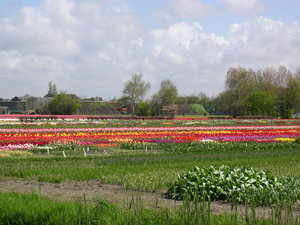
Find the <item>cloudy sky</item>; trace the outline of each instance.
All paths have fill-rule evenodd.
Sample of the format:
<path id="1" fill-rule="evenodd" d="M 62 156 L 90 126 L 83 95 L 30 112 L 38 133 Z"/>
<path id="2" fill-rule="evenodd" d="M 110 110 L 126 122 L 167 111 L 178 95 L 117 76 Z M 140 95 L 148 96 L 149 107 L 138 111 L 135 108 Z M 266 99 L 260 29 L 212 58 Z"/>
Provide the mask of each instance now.
<path id="1" fill-rule="evenodd" d="M 158 90 L 161 80 L 170 79 L 178 88 L 180 94 L 185 95 L 203 92 L 210 96 L 216 95 L 224 89 L 224 80 L 228 68 L 237 66 L 248 67 L 257 70 L 272 66 L 284 65 L 293 72 L 300 68 L 300 0 L 295 0 L 99 0 L 0 0 L 0 97 L 8 98 L 29 94 L 40 97 L 47 93 L 49 80 L 54 82 L 60 90 L 86 97 L 101 96 L 105 99 L 121 96 L 124 83 L 135 73 L 142 73 L 145 80 L 151 84 L 150 95 Z"/>

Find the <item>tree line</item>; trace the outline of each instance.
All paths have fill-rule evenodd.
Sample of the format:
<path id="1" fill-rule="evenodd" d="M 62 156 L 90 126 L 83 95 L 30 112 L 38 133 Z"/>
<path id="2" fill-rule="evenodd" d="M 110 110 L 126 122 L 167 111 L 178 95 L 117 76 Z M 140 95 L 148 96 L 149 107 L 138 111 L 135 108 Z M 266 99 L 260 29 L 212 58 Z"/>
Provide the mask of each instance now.
<path id="1" fill-rule="evenodd" d="M 152 96 L 150 100 L 144 102 L 144 98 L 147 92 L 150 88 L 150 84 L 142 80 L 143 74 L 133 74 L 130 80 L 126 82 L 123 91 L 123 95 L 118 101 L 119 105 L 123 105 L 127 103 L 131 106 L 130 110 L 132 115 L 150 116 L 150 115 L 154 116 L 163 115 L 167 111 L 171 104 L 175 103 L 178 96 L 178 91 L 176 86 L 172 82 L 172 81 L 168 79 L 161 81 L 160 90 Z"/>
<path id="2" fill-rule="evenodd" d="M 269 67 L 255 72 L 252 68 L 234 67 L 228 69 L 225 80 L 225 90 L 221 92 L 217 96 L 209 98 L 202 91 L 198 95 L 182 96 L 178 96 L 177 88 L 169 79 L 161 81 L 160 89 L 147 101 L 142 101 L 150 87 L 150 84 L 143 81 L 141 74 L 134 74 L 131 78 L 125 85 L 123 92 L 124 96 L 120 98 L 120 102 L 129 102 L 132 108 L 132 114 L 145 115 L 162 115 L 172 111 L 171 104 L 201 104 L 209 114 L 226 114 L 234 117 L 243 116 L 264 116 L 276 118 L 292 118 L 294 114 L 300 106 L 300 69 L 294 74 L 284 66 L 280 66 L 277 68 Z"/>
<path id="3" fill-rule="evenodd" d="M 276 68 L 270 67 L 259 71 L 255 71 L 250 68 L 238 67 L 233 67 L 228 69 L 225 80 L 225 89 L 216 96 L 212 97 L 207 97 L 207 95 L 201 91 L 196 95 L 183 96 L 178 94 L 178 90 L 175 84 L 169 79 L 162 80 L 159 89 L 149 99 L 145 99 L 146 94 L 150 89 L 151 85 L 143 80 L 143 74 L 133 74 L 129 80 L 125 83 L 122 91 L 123 95 L 120 98 L 116 99 L 118 107 L 127 107 L 132 115 L 150 116 L 173 115 L 175 112 L 174 104 L 183 104 L 187 105 L 196 104 L 202 107 L 204 113 L 229 115 L 234 117 L 243 116 L 266 116 L 276 118 L 291 118 L 300 106 L 300 70 L 295 73 L 293 73 L 283 66 Z M 62 114 L 73 114 L 77 112 L 80 107 L 80 99 L 62 92 L 58 93 L 56 85 L 50 81 L 48 92 L 45 96 L 52 99 L 41 107 L 41 113 Z"/>
<path id="4" fill-rule="evenodd" d="M 226 76 L 225 83 L 225 90 L 213 99 L 212 107 L 213 107 L 212 111 L 228 114 L 233 116 L 252 115 L 260 115 L 284 118 L 291 118 L 294 114 L 300 105 L 300 71 L 293 74 L 285 66 L 280 66 L 277 68 L 268 68 L 256 72 L 249 68 L 238 67 L 229 69 Z"/>

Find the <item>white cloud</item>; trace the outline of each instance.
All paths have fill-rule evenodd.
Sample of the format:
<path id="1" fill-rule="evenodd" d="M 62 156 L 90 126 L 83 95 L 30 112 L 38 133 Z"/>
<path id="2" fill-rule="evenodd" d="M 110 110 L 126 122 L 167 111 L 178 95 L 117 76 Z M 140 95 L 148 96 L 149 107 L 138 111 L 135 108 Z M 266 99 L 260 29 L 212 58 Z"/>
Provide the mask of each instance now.
<path id="1" fill-rule="evenodd" d="M 179 90 L 185 90 L 185 93 L 198 93 L 201 91 L 208 91 L 211 82 L 215 83 L 214 88 L 219 89 L 223 88 L 223 79 L 220 79 L 220 83 L 212 81 L 220 74 L 214 72 L 218 71 L 224 67 L 221 64 L 224 53 L 228 47 L 229 43 L 223 37 L 205 33 L 200 25 L 196 23 L 191 25 L 182 22 L 173 25 L 165 29 L 161 29 L 153 30 L 150 34 L 150 39 L 147 43 L 151 43 L 151 57 L 149 61 L 156 69 L 154 71 L 157 75 L 156 77 L 158 82 L 163 79 L 170 78 L 178 85 Z M 208 92 L 212 95 L 212 90 Z"/>
<path id="2" fill-rule="evenodd" d="M 228 43 L 223 37 L 219 37 L 213 34 L 208 34 L 204 32 L 201 26 L 197 22 L 191 25 L 182 22 L 173 25 L 166 29 L 153 30 L 150 34 L 156 44 L 156 49 L 160 49 L 160 54 L 155 54 L 158 59 L 162 54 L 166 52 L 170 54 L 177 59 L 173 63 L 178 63 L 181 61 L 186 67 L 191 62 L 186 59 L 193 60 L 197 63 L 199 62 L 208 64 L 216 62 L 220 59 L 219 55 L 221 55 L 227 47 Z M 178 61 L 179 56 L 185 60 L 179 60 Z M 177 51 L 177 57 L 174 56 Z"/>
<path id="3" fill-rule="evenodd" d="M 154 30 L 150 34 L 153 44 L 153 52 L 151 61 L 156 67 L 157 73 L 161 72 L 163 78 L 172 78 L 179 87 L 187 93 L 197 93 L 201 91 L 211 94 L 220 92 L 223 88 L 224 81 L 224 77 L 228 68 L 232 66 L 239 66 L 250 67 L 256 70 L 271 66 L 276 67 L 283 64 L 293 71 L 299 68 L 298 60 L 300 56 L 300 23 L 295 23 L 290 25 L 262 17 L 257 18 L 240 24 L 233 24 L 230 28 L 226 36 L 219 36 L 215 34 L 210 34 L 204 31 L 198 23 L 192 25 L 185 23 L 177 23 L 165 29 Z"/>
<path id="4" fill-rule="evenodd" d="M 257 14 L 265 10 L 263 9 L 265 8 L 263 4 L 257 0 L 219 0 L 219 1 L 224 9 L 234 13 L 241 14 Z"/>
<path id="5" fill-rule="evenodd" d="M 228 35 L 228 39 L 231 44 L 231 46 L 226 55 L 226 62 L 234 65 L 243 64 L 257 69 L 269 66 L 274 66 L 282 64 L 293 70 L 297 69 L 298 64 L 297 61 L 300 55 L 299 47 L 300 43 L 300 28 L 299 24 L 288 25 L 282 22 L 260 17 L 255 20 L 239 24 L 232 25 Z"/>
<path id="6" fill-rule="evenodd" d="M 214 13 L 214 8 L 209 5 L 202 2 L 202 0 L 168 0 L 167 4 L 164 7 L 158 14 L 159 18 L 164 24 L 168 24 L 178 20 L 195 20 L 203 18 L 208 16 Z"/>
<path id="7" fill-rule="evenodd" d="M 71 16 L 69 15 L 72 8 L 72 4 L 66 4 L 67 0 L 62 0 L 60 5 L 52 1 L 56 6 L 57 12 L 53 7 L 49 7 L 49 0 L 47 0 L 41 8 L 26 7 L 18 15 L 12 18 L 7 18 L 2 20 L 0 26 L 1 40 L 0 49 L 15 50 L 33 53 L 60 56 L 65 56 L 72 55 L 79 52 L 79 47 L 74 38 L 75 33 L 71 30 L 72 23 L 74 22 L 75 18 L 71 21 Z"/>
<path id="8" fill-rule="evenodd" d="M 171 79 L 178 87 L 180 94 L 187 94 L 204 92 L 210 95 L 219 93 L 223 88 L 224 78 L 228 67 L 237 65 L 258 69 L 282 64 L 293 70 L 297 69 L 300 56 L 300 23 L 289 24 L 261 17 L 238 24 L 232 24 L 225 36 L 218 35 L 206 32 L 199 23 L 177 22 L 164 28 L 147 30 L 140 24 L 138 16 L 126 6 L 116 3 L 107 5 L 100 1 L 47 0 L 40 7 L 27 7 L 14 16 L 0 20 L 0 88 L 2 97 L 11 97 L 18 95 L 30 94 L 40 96 L 46 94 L 48 82 L 53 81 L 61 89 L 81 95 L 109 97 L 120 96 L 124 84 L 133 73 L 143 73 L 146 80 L 152 84 L 152 92 L 157 90 L 162 79 Z"/>
<path id="9" fill-rule="evenodd" d="M 110 87 L 115 83 L 121 90 L 122 81 L 128 78 L 121 76 L 129 76 L 133 69 L 128 62 L 133 56 L 135 51 L 143 44 L 140 37 L 143 31 L 135 14 L 127 8 L 120 5 L 117 11 L 115 4 L 106 6 L 103 2 L 89 1 L 81 1 L 77 4 L 72 0 L 45 0 L 41 6 L 23 8 L 16 16 L 0 19 L 0 55 L 1 59 L 0 68 L 2 80 L 0 84 L 2 90 L 6 88 L 7 84 L 23 80 L 32 80 L 32 85 L 41 86 L 35 89 L 25 86 L 17 92 L 7 87 L 6 96 L 25 94 L 29 92 L 36 95 L 41 95 L 48 90 L 42 90 L 51 79 L 59 88 L 73 92 L 80 91 L 87 95 L 100 94 L 98 90 L 109 91 L 108 95 L 112 95 L 113 90 L 115 95 L 121 94 Z M 89 84 L 96 87 L 90 89 Z M 82 84 L 87 86 L 83 89 Z"/>

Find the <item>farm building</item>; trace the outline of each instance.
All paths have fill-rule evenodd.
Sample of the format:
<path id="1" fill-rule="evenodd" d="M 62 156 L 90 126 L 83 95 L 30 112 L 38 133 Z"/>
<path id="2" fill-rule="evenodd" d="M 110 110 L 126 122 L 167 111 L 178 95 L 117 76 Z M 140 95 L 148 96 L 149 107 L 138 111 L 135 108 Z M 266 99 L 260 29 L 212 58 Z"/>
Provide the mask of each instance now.
<path id="1" fill-rule="evenodd" d="M 7 114 L 16 114 L 25 113 L 26 111 L 26 102 L 21 100 L 20 98 L 16 97 L 15 97 L 9 101 L 1 101 L 0 103 L 0 107 L 6 107 L 7 109 Z"/>
<path id="2" fill-rule="evenodd" d="M 8 114 L 8 107 L 6 106 L 0 106 L 0 114 Z"/>

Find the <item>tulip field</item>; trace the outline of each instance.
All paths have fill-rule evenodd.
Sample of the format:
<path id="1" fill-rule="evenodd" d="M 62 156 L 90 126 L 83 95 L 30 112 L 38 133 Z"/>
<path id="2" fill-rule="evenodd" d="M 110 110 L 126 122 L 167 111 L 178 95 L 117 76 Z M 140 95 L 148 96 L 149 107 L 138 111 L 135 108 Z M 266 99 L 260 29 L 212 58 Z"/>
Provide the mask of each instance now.
<path id="1" fill-rule="evenodd" d="M 0 149 L 29 149 L 35 146 L 41 146 L 59 142 L 72 142 L 81 145 L 85 145 L 132 142 L 153 143 L 164 143 L 168 142 L 172 143 L 213 141 L 228 142 L 268 142 L 295 141 L 296 136 L 300 136 L 300 127 L 294 126 L 282 126 L 278 127 L 274 126 L 258 126 L 254 127 L 215 127 L 211 128 L 203 127 L 149 127 L 145 128 L 141 127 L 131 128 L 126 127 L 116 128 L 65 128 L 17 129 L 2 129 L 0 135 Z"/>
<path id="2" fill-rule="evenodd" d="M 76 116 L 67 116 L 39 117 L 24 120 L 24 116 L 4 115 L 0 117 L 0 187 L 0 199 L 3 203 L 3 208 L 0 203 L 0 224 L 11 224 L 19 218 L 31 217 L 37 219 L 37 214 L 29 215 L 34 204 L 36 208 L 35 213 L 40 210 L 40 217 L 44 216 L 45 220 L 51 218 L 45 214 L 50 210 L 58 211 L 56 207 L 66 210 L 64 217 L 71 211 L 84 217 L 69 216 L 69 220 L 77 224 L 189 224 L 191 218 L 195 219 L 194 224 L 232 224 L 235 217 L 234 224 L 273 224 L 275 217 L 270 222 L 267 218 L 253 220 L 225 215 L 213 215 L 202 204 L 202 216 L 196 221 L 198 213 L 191 210 L 168 212 L 163 211 L 164 206 L 155 207 L 146 212 L 139 203 L 130 203 L 129 211 L 111 205 L 110 201 L 119 203 L 113 190 L 106 197 L 105 202 L 98 199 L 96 207 L 90 198 L 97 198 L 98 189 L 93 190 L 89 185 L 80 186 L 81 182 L 99 182 L 104 185 L 116 185 L 127 190 L 150 194 L 166 193 L 172 184 L 180 183 L 181 187 L 186 187 L 182 180 L 175 182 L 179 174 L 183 180 L 188 176 L 193 181 L 195 172 L 193 168 L 197 167 L 199 171 L 208 171 L 213 167 L 222 176 L 221 168 L 233 168 L 236 172 L 241 168 L 254 168 L 245 171 L 257 171 L 257 174 L 268 174 L 277 189 L 281 189 L 280 199 L 286 193 L 290 193 L 288 200 L 295 204 L 300 201 L 300 153 L 300 120 L 294 119 L 287 120 L 273 119 L 262 120 L 240 119 L 177 118 L 173 119 L 148 120 L 144 118 L 125 119 Z M 56 198 L 55 191 L 74 182 L 74 190 L 81 189 L 84 193 L 84 204 L 77 208 L 79 203 L 68 202 L 65 206 L 62 201 L 56 202 L 51 198 Z M 45 200 L 29 195 L 22 196 L 9 193 L 13 190 L 23 192 L 21 182 L 39 184 L 39 193 L 49 198 Z M 253 173 L 249 179 L 243 174 L 243 180 L 251 185 L 258 176 Z M 19 206 L 12 208 L 11 201 L 24 205 L 24 210 L 19 212 Z M 57 188 L 43 192 L 43 187 L 54 183 Z M 66 219 L 57 214 L 57 218 L 52 218 L 58 225 Z M 13 189 L 10 185 L 5 186 L 5 181 L 12 181 L 18 185 Z M 217 183 L 219 179 L 214 177 L 217 172 L 212 172 L 209 179 Z M 30 218 L 28 223 L 18 221 L 22 224 L 40 224 Z M 268 197 L 260 196 L 261 202 L 269 202 Z M 279 220 L 275 224 L 285 224 L 286 220 Z M 298 218 L 296 225 L 300 220 L 300 212 L 293 219 Z M 161 195 L 158 200 L 153 200 L 158 206 Z M 63 198 L 63 192 L 59 194 L 59 199 Z M 283 184 L 276 183 L 277 177 Z M 16 211 L 13 217 L 10 211 Z M 102 214 L 105 221 L 98 216 Z M 65 191 L 70 191 L 69 186 Z M 83 197 L 78 195 L 76 199 Z M 267 182 L 262 180 L 263 185 Z M 174 201 L 170 200 L 172 206 Z M 236 175 L 238 180 L 240 175 Z"/>
<path id="3" fill-rule="evenodd" d="M 83 146 L 107 144 L 136 143 L 175 143 L 198 142 L 287 142 L 294 141 L 300 134 L 300 125 L 297 120 L 279 121 L 275 124 L 271 121 L 253 121 L 253 124 L 249 124 L 249 121 L 218 121 L 214 121 L 210 125 L 209 121 L 202 122 L 170 121 L 157 121 L 153 122 L 141 121 L 123 121 L 93 122 L 85 120 L 75 121 L 44 121 L 37 123 L 20 123 L 16 121 L 5 120 L 0 122 L 0 150 L 24 149 L 29 150 L 35 147 L 58 143 L 74 143 Z M 131 122 L 131 126 L 126 126 Z M 132 126 L 135 122 L 136 126 Z"/>

